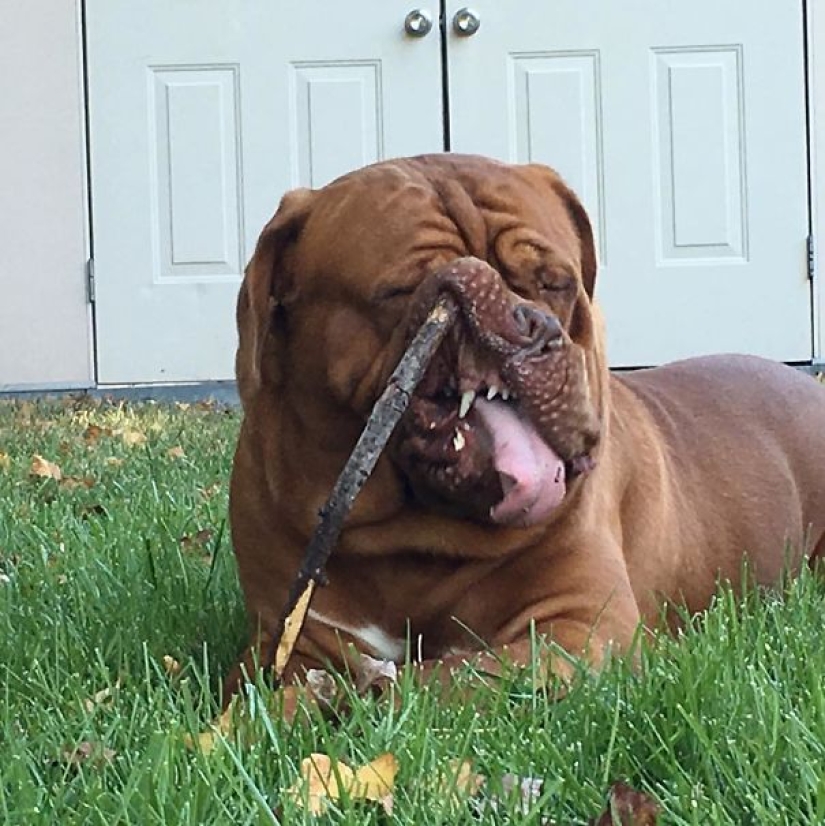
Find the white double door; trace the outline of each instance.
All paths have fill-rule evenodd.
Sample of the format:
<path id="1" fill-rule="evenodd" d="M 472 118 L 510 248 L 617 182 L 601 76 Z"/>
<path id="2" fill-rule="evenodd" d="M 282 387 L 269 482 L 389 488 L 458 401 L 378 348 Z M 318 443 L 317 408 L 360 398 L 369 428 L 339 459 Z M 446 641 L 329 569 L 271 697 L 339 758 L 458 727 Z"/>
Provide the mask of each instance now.
<path id="1" fill-rule="evenodd" d="M 776 0 L 759 5 L 742 0 L 664 5 L 657 1 L 477 0 L 472 6 L 481 26 L 469 37 L 452 29 L 459 2 L 426 0 L 419 6 L 434 22 L 424 37 L 410 37 L 402 24 L 414 5 L 397 0 L 305 1 L 260 0 L 86 0 L 98 379 L 105 383 L 230 379 L 235 346 L 234 303 L 242 272 L 261 228 L 287 188 L 322 185 L 345 171 L 387 157 L 451 149 L 519 161 L 541 161 L 556 167 L 580 194 L 595 224 L 602 266 L 598 292 L 608 320 L 609 352 L 613 365 L 651 364 L 695 353 L 730 350 L 755 352 L 788 361 L 811 357 L 810 287 L 805 260 L 808 229 L 802 5 Z"/>

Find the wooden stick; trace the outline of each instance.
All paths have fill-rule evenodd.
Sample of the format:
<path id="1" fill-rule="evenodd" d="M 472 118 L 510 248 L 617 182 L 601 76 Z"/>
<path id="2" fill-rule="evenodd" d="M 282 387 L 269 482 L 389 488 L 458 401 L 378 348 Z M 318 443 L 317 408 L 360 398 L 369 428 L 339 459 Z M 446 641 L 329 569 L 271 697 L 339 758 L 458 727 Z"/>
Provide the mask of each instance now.
<path id="1" fill-rule="evenodd" d="M 327 501 L 319 512 L 319 523 L 306 549 L 301 567 L 290 591 L 288 599 L 262 665 L 266 670 L 272 665 L 276 684 L 281 681 L 304 622 L 316 586 L 326 584 L 325 567 L 343 528 L 343 524 L 357 496 L 368 479 L 398 422 L 408 406 L 413 393 L 438 347 L 455 319 L 458 309 L 455 298 L 444 292 L 439 297 L 402 357 L 375 406 Z"/>

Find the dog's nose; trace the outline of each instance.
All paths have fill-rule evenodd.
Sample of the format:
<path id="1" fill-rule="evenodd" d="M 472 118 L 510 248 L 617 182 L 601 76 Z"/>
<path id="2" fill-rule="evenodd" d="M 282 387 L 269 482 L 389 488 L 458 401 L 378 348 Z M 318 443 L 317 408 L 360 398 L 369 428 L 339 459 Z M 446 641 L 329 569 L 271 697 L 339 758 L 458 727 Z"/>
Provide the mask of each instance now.
<path id="1" fill-rule="evenodd" d="M 541 310 L 530 304 L 523 303 L 517 305 L 513 312 L 517 328 L 524 337 L 523 355 L 535 355 L 547 350 L 557 349 L 563 342 L 563 332 L 561 324 L 557 317 Z"/>

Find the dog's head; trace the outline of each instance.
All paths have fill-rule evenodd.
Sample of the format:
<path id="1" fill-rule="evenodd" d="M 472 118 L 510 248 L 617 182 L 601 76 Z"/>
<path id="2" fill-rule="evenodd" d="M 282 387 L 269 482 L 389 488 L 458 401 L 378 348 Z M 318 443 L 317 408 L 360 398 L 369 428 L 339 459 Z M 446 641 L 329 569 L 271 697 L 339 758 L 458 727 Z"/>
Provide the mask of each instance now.
<path id="1" fill-rule="evenodd" d="M 430 365 L 390 446 L 390 459 L 410 500 L 463 518 L 524 527 L 546 521 L 595 460 L 603 417 L 604 365 L 592 302 L 597 261 L 590 224 L 578 199 L 552 170 L 541 166 L 513 166 L 472 156 L 436 155 L 381 163 L 352 173 L 317 191 L 299 190 L 288 194 L 261 236 L 240 293 L 238 312 L 240 339 L 237 368 L 240 393 L 247 411 L 261 394 L 299 411 L 303 433 L 283 436 L 351 447 L 408 343 L 440 291 L 450 291 L 460 307 L 459 318 Z"/>

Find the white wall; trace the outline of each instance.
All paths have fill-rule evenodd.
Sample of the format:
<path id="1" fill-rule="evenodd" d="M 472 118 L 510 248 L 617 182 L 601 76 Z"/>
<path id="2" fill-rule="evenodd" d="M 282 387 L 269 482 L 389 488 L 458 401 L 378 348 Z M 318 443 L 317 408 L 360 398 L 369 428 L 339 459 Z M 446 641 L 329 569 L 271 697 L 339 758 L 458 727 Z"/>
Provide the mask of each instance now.
<path id="1" fill-rule="evenodd" d="M 816 253 L 816 266 L 814 286 L 814 361 L 825 362 L 825 207 L 825 10 L 818 1 L 807 3 L 809 43 L 809 96 L 811 139 L 812 182 L 812 222 Z"/>
<path id="2" fill-rule="evenodd" d="M 82 81 L 79 28 L 79 0 L 1 0 L 0 11 L 0 388 L 89 386 L 92 382 L 89 311 L 86 298 L 85 261 L 87 256 Z"/>

